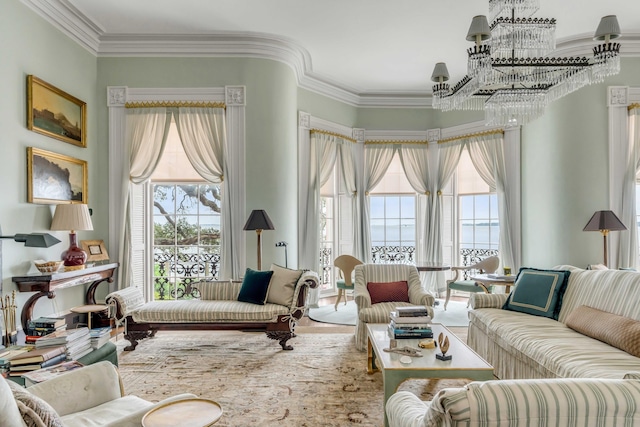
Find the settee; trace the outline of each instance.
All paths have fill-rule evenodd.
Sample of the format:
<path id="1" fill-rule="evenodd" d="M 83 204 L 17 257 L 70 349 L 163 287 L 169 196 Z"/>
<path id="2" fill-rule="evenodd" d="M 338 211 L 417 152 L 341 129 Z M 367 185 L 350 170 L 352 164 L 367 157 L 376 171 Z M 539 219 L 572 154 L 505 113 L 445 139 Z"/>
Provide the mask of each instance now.
<path id="1" fill-rule="evenodd" d="M 133 395 L 125 395 L 117 368 L 107 360 L 66 373 L 25 389 L 10 381 L 0 378 L 0 427 L 44 426 L 71 427 L 103 426 L 116 427 L 140 427 L 143 416 L 153 408 L 173 401 L 194 398 L 193 394 L 180 394 L 164 400 L 155 404 Z"/>
<path id="2" fill-rule="evenodd" d="M 640 286 L 640 273 L 631 271 L 609 270 L 588 270 L 561 264 L 551 270 L 568 272 L 565 289 L 559 293 L 555 316 L 545 317 L 502 308 L 508 296 L 503 294 L 473 294 L 471 304 L 473 309 L 469 313 L 468 345 L 493 366 L 496 377 L 503 379 L 542 378 L 637 378 L 640 374 Z M 521 291 L 521 269 L 510 302 Z M 540 275 L 554 274 L 549 271 L 531 269 L 533 273 Z M 526 304 L 520 304 L 526 312 Z"/>
<path id="3" fill-rule="evenodd" d="M 265 298 L 260 301 L 247 302 L 238 300 L 246 280 L 242 281 L 201 281 L 194 284 L 200 294 L 200 299 L 146 302 L 140 288 L 132 287 L 110 293 L 106 298 L 106 302 L 115 307 L 116 319 L 125 324 L 125 338 L 131 343 L 124 350 L 134 351 L 139 340 L 154 336 L 158 330 L 226 330 L 265 331 L 268 337 L 278 341 L 284 350 L 293 350 L 286 342 L 294 336 L 295 323 L 304 315 L 308 305 L 307 301 L 308 289 L 317 287 L 320 281 L 316 272 L 292 270 L 272 265 L 273 274 L 265 291 Z"/>
<path id="4" fill-rule="evenodd" d="M 480 382 L 473 382 L 461 388 L 448 388 L 439 391 L 430 402 L 424 402 L 408 391 L 400 391 L 391 396 L 385 406 L 389 427 L 485 426 L 505 427 L 532 426 L 560 426 L 564 427 L 640 425 L 640 380 L 602 379 L 532 379 L 528 380 L 507 380 Z"/>

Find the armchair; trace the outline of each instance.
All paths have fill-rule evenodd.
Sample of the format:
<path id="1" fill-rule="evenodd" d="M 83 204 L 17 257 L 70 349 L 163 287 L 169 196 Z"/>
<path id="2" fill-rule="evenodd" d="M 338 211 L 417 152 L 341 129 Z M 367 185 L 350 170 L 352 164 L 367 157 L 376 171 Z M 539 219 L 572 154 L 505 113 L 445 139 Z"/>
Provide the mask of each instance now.
<path id="1" fill-rule="evenodd" d="M 358 314 L 356 322 L 355 340 L 357 350 L 366 351 L 367 341 L 366 323 L 388 323 L 390 319 L 390 312 L 399 306 L 421 305 L 426 307 L 432 319 L 434 314 L 433 307 L 435 300 L 434 296 L 423 289 L 418 271 L 415 266 L 402 264 L 363 264 L 355 266 L 355 278 L 354 291 Z M 395 293 L 396 298 L 380 298 L 378 289 L 382 289 L 384 294 L 390 296 Z M 398 282 L 406 282 L 406 287 L 398 286 Z M 370 290 L 376 288 L 373 300 Z"/>
<path id="2" fill-rule="evenodd" d="M 103 361 L 67 373 L 25 389 L 7 380 L 0 378 L 0 411 L 3 415 L 0 425 L 7 426 L 42 425 L 38 422 L 46 420 L 48 425 L 63 425 L 67 427 L 84 426 L 139 427 L 143 416 L 152 408 L 172 401 L 193 398 L 193 394 L 180 394 L 155 404 L 133 395 L 125 395 L 120 377 L 116 367 L 108 361 Z M 34 417 L 39 418 L 33 421 Z"/>
<path id="3" fill-rule="evenodd" d="M 484 273 L 491 274 L 497 270 L 499 265 L 499 258 L 496 256 L 490 256 L 470 266 L 455 266 L 450 269 L 455 272 L 455 276 L 451 279 L 447 281 L 447 286 L 446 297 L 444 305 L 444 310 L 446 310 L 450 298 L 451 290 L 455 290 L 473 293 L 482 292 L 489 293 L 488 289 L 483 284 L 470 280 L 459 280 L 459 273 L 462 271 L 476 270 Z M 466 306 L 469 307 L 469 301 Z"/>

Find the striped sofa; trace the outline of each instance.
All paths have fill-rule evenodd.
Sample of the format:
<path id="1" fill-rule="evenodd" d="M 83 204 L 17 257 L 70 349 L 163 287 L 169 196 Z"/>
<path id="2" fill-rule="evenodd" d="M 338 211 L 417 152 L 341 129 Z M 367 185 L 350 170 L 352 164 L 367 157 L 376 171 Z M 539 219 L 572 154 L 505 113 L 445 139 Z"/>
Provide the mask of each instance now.
<path id="1" fill-rule="evenodd" d="M 630 271 L 608 270 L 585 270 L 571 266 L 562 265 L 553 268 L 570 271 L 567 287 L 562 300 L 558 320 L 500 309 L 508 296 L 501 294 L 473 294 L 471 304 L 473 309 L 469 313 L 468 345 L 494 366 L 494 374 L 500 379 L 551 378 L 604 378 L 619 379 L 640 377 L 640 358 L 607 343 L 619 336 L 624 337 L 622 328 L 595 322 L 597 329 L 604 329 L 607 336 L 602 340 L 590 337 L 567 326 L 567 321 L 574 311 L 582 312 L 586 307 L 596 309 L 634 324 L 635 331 L 640 327 L 634 320 L 640 320 L 640 273 Z M 640 332 L 629 338 L 636 347 L 640 346 Z M 590 330 L 584 332 L 594 336 Z"/>
<path id="2" fill-rule="evenodd" d="M 318 287 L 319 278 L 316 272 L 307 271 L 301 275 L 295 286 L 291 305 L 287 306 L 268 302 L 262 305 L 236 301 L 243 282 L 235 281 L 204 281 L 194 284 L 202 293 L 206 285 L 207 299 L 159 301 L 146 302 L 140 288 L 132 287 L 110 293 L 105 302 L 114 307 L 117 321 L 125 323 L 125 337 L 131 344 L 124 349 L 130 351 L 135 350 L 139 340 L 154 336 L 158 330 L 226 330 L 265 331 L 268 337 L 278 341 L 284 350 L 293 350 L 286 342 L 294 336 L 294 328 L 297 320 L 301 318 L 307 308 L 308 289 Z"/>
<path id="3" fill-rule="evenodd" d="M 421 305 L 426 307 L 430 316 L 434 316 L 433 307 L 435 300 L 434 296 L 423 289 L 417 268 L 413 265 L 397 264 L 363 264 L 355 266 L 354 297 L 357 307 L 357 313 L 355 337 L 356 348 L 361 351 L 367 350 L 367 336 L 366 323 L 388 323 L 390 312 L 395 310 L 397 306 Z M 408 296 L 409 302 L 381 302 L 373 304 L 367 286 L 369 282 L 383 283 L 396 282 L 399 281 L 406 281 L 408 286 Z"/>
<path id="4" fill-rule="evenodd" d="M 497 427 L 538 426 L 586 427 L 591 426 L 607 427 L 640 425 L 640 380 L 602 379 L 532 379 L 473 382 L 462 388 L 443 389 L 436 394 L 431 402 L 424 402 L 408 391 L 400 391 L 391 396 L 386 405 L 386 411 L 389 427 L 478 426 Z"/>

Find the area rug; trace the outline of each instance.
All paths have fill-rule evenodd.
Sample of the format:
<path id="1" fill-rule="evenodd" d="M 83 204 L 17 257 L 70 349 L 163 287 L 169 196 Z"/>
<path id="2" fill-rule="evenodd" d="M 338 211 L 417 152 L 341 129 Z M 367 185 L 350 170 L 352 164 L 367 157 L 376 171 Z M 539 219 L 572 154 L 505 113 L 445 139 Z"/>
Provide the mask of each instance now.
<path id="1" fill-rule="evenodd" d="M 309 318 L 315 321 L 343 325 L 350 325 L 355 326 L 357 317 L 357 307 L 354 301 L 350 300 L 346 305 L 342 302 L 338 305 L 337 311 L 333 304 L 314 308 L 310 308 L 308 314 Z"/>
<path id="2" fill-rule="evenodd" d="M 150 401 L 157 401 L 181 393 L 190 393 L 219 402 L 225 413 L 215 426 L 263 426 L 334 427 L 351 425 L 380 427 L 383 423 L 383 387 L 381 373 L 366 374 L 367 354 L 355 349 L 353 332 L 329 332 L 330 327 L 318 328 L 297 328 L 297 336 L 289 341 L 295 349 L 291 351 L 283 351 L 277 342 L 270 340 L 262 333 L 215 331 L 159 332 L 154 338 L 142 340 L 134 352 L 119 352 L 119 369 L 126 393 L 139 396 Z M 400 389 L 411 391 L 424 400 L 429 400 L 440 388 L 462 386 L 466 380 L 411 380 L 404 383 Z M 120 339 L 117 343 L 120 351 L 127 341 Z M 336 331 L 344 331 L 346 327 L 337 327 Z M 308 333 L 315 329 L 320 333 Z"/>
<path id="3" fill-rule="evenodd" d="M 440 323 L 449 327 L 455 327 L 468 326 L 469 323 L 467 303 L 465 302 L 453 301 L 449 301 L 446 312 L 444 309 L 444 299 L 438 299 L 439 304 L 434 307 L 434 316 L 433 321 L 436 323 Z"/>

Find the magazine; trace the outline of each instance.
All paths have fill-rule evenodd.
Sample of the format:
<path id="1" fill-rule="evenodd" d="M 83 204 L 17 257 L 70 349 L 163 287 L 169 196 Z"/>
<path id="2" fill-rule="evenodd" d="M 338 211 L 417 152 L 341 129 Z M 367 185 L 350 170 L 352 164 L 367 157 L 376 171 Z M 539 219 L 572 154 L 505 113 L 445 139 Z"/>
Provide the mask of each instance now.
<path id="1" fill-rule="evenodd" d="M 25 379 L 26 386 L 39 383 L 56 377 L 64 373 L 83 367 L 84 365 L 76 360 L 64 362 L 50 367 L 30 372 L 25 373 L 21 376 Z"/>

